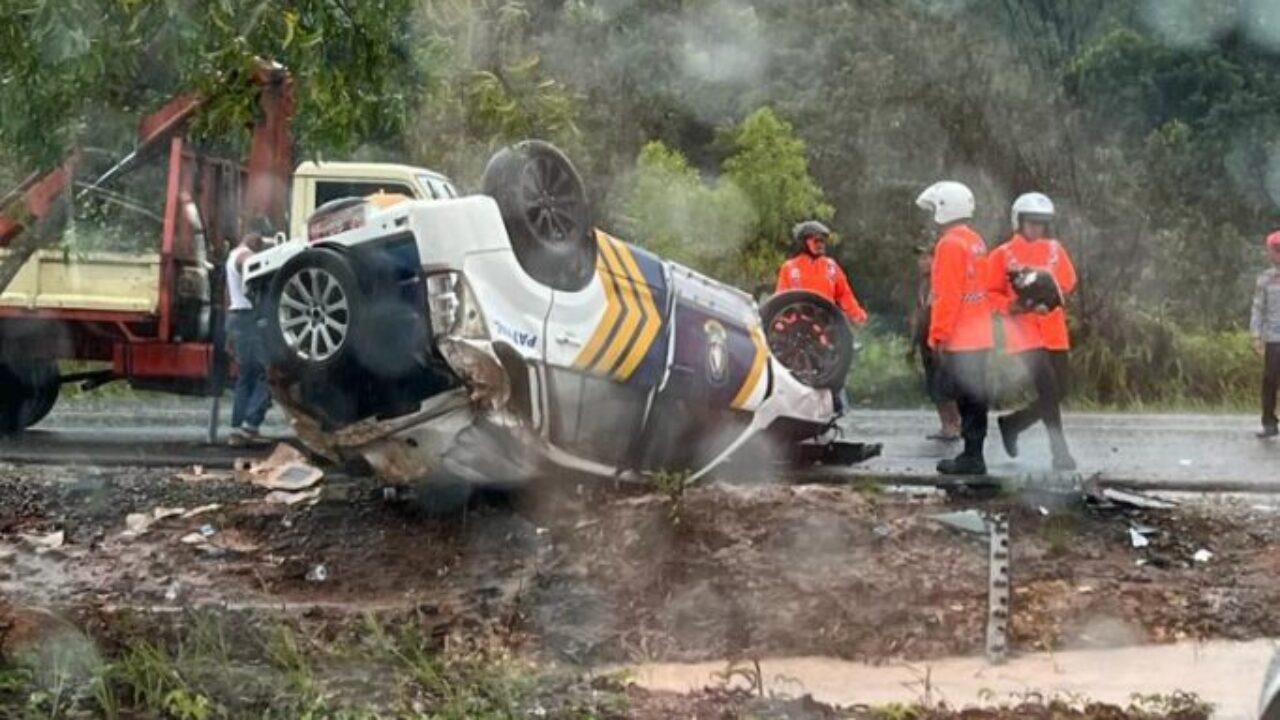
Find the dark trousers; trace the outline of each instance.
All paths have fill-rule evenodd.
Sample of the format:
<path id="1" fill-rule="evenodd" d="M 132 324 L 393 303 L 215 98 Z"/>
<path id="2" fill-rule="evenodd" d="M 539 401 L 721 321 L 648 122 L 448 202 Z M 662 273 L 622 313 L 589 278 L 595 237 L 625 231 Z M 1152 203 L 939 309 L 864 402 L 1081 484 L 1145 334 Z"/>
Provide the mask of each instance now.
<path id="1" fill-rule="evenodd" d="M 1037 396 L 1031 404 L 1006 416 L 1005 421 L 1006 427 L 1016 434 L 1024 431 L 1038 422 L 1043 422 L 1049 434 L 1051 448 L 1055 457 L 1070 454 L 1062 427 L 1061 404 L 1069 389 L 1069 359 L 1067 351 L 1053 351 L 1038 349 L 1017 354 L 1028 372 Z"/>
<path id="2" fill-rule="evenodd" d="M 248 311 L 231 311 L 227 319 L 227 336 L 231 343 L 237 366 L 237 378 L 235 386 L 231 421 L 232 427 L 255 431 L 260 427 L 271 404 L 270 390 L 267 381 L 265 352 L 254 312 Z"/>
<path id="3" fill-rule="evenodd" d="M 940 382 L 942 398 L 955 401 L 961 417 L 961 434 L 964 440 L 964 455 L 981 458 L 988 428 L 988 404 L 987 373 L 989 350 L 963 352 L 942 352 L 939 357 L 941 372 Z"/>
<path id="4" fill-rule="evenodd" d="M 1277 393 L 1280 389 L 1280 343 L 1267 343 L 1265 347 L 1264 362 L 1264 374 L 1262 390 L 1263 425 L 1267 428 L 1275 428 L 1279 423 L 1277 417 Z"/>

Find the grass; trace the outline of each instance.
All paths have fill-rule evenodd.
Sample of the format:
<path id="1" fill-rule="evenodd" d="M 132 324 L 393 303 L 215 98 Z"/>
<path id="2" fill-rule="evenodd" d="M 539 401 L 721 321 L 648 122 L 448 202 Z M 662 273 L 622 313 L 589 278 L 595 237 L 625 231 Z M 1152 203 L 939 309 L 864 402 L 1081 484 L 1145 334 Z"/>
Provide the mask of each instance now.
<path id="1" fill-rule="evenodd" d="M 132 628 L 133 636 L 102 644 L 118 648 L 88 670 L 31 656 L 0 666 L 0 717 L 22 720 L 91 717 L 113 719 L 162 718 L 177 720 L 217 720 L 235 718 L 318 719 L 429 718 L 441 720 L 491 720 L 537 716 L 573 720 L 616 716 L 626 708 L 625 698 L 618 692 L 591 688 L 573 676 L 535 670 L 512 659 L 500 651 L 462 643 L 442 648 L 429 628 L 413 620 L 389 624 L 369 617 L 360 630 L 334 638 L 283 618 L 230 626 L 225 616 L 206 611 L 189 613 L 172 632 Z"/>
<path id="2" fill-rule="evenodd" d="M 104 639 L 96 649 L 90 644 L 65 643 L 66 652 L 7 659 L 0 667 L 0 718 L 17 720 L 99 718 L 110 720 L 224 720 L 247 718 L 270 720 L 513 720 L 520 718 L 583 720 L 630 717 L 633 701 L 645 703 L 644 696 L 630 696 L 620 676 L 588 679 L 556 669 L 540 668 L 515 659 L 476 629 L 441 640 L 430 626 L 412 616 L 395 620 L 370 616 L 342 627 L 306 625 L 305 621 L 194 611 L 174 620 L 124 616 L 112 619 L 113 632 L 128 634 Z M 1134 696 L 1127 708 L 1102 709 L 1078 697 L 1045 697 L 1033 691 L 1010 698 L 987 697 L 983 702 L 991 710 L 955 712 L 936 703 L 926 671 L 912 703 L 849 708 L 839 716 L 862 720 L 887 720 L 1026 717 L 1083 718 L 1100 716 L 1146 720 L 1208 718 L 1210 707 L 1193 694 Z M 731 663 L 717 676 L 725 691 L 700 695 L 724 702 L 722 716 L 773 718 L 794 717 L 805 703 L 766 688 L 763 670 L 757 661 Z M 659 700 L 659 706 L 671 712 L 670 700 Z M 703 707 L 691 699 L 688 708 Z"/>
<path id="3" fill-rule="evenodd" d="M 1248 334 L 1241 331 L 1191 333 L 1164 326 L 1148 348 L 1140 337 L 1125 346 L 1101 337 L 1087 338 L 1072 350 L 1072 386 L 1067 408 L 1078 410 L 1148 412 L 1186 411 L 1207 412 L 1254 412 L 1261 375 L 1261 360 L 1254 354 Z M 906 337 L 873 326 L 857 335 L 862 347 L 853 364 L 848 383 L 854 405 L 879 408 L 928 407 L 919 365 L 908 361 Z M 1015 357 L 995 352 L 990 369 L 990 384 L 996 406 L 1007 407 L 1017 404 L 1026 393 L 1025 375 Z"/>

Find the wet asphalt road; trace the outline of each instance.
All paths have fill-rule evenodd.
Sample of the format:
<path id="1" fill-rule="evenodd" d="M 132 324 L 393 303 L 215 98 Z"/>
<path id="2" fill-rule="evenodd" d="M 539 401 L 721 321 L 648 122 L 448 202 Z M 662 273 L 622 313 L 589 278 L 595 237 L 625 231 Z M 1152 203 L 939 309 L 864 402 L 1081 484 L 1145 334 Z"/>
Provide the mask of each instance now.
<path id="1" fill-rule="evenodd" d="M 1065 420 L 1067 437 L 1084 476 L 1099 474 L 1104 478 L 1139 482 L 1272 484 L 1280 492 L 1280 441 L 1255 438 L 1260 423 L 1255 417 L 1239 415 L 1174 414 L 1067 413 Z M 866 462 L 859 470 L 877 474 L 914 476 L 932 474 L 937 460 L 959 452 L 959 444 L 947 444 L 924 439 L 938 427 L 935 416 L 919 411 L 855 411 L 849 425 L 852 438 L 884 442 L 883 456 Z M 1008 457 L 999 439 L 993 413 L 986 449 L 989 473 L 1001 477 L 1049 473 L 1052 461 L 1044 428 L 1038 426 L 1024 433 L 1019 440 L 1019 458 Z"/>
<path id="2" fill-rule="evenodd" d="M 1255 439 L 1257 419 L 1244 415 L 1069 413 L 1066 418 L 1068 437 L 1084 475 L 1100 474 L 1103 478 L 1141 482 L 1273 484 L 1280 492 L 1280 442 Z M 183 465 L 198 462 L 212 466 L 227 466 L 246 452 L 206 444 L 210 400 L 163 398 L 148 402 L 96 399 L 62 403 L 46 421 L 18 440 L 0 441 L 0 460 L 15 462 L 146 463 Z M 857 410 L 846 423 L 847 438 L 884 444 L 883 455 L 856 468 L 857 473 L 893 477 L 925 477 L 933 475 L 936 461 L 957 452 L 959 447 L 924 439 L 936 426 L 936 418 L 926 411 Z M 1008 458 L 1001 446 L 993 423 L 986 447 L 990 474 L 1001 477 L 1044 474 L 1050 470 L 1050 457 L 1044 430 L 1037 426 L 1023 435 L 1019 459 Z M 290 434 L 284 418 L 273 408 L 263 431 L 268 437 L 285 438 Z M 225 438 L 229 406 L 222 402 L 221 436 Z"/>

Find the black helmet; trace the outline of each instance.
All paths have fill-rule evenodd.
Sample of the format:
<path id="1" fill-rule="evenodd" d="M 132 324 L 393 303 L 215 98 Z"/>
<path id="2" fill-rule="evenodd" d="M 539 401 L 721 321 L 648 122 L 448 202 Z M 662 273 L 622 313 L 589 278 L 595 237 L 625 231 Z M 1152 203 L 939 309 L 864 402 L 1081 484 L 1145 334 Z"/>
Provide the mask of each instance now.
<path id="1" fill-rule="evenodd" d="M 820 237 L 825 241 L 830 238 L 831 233 L 830 229 L 824 224 L 815 220 L 808 220 L 796 224 L 792 229 L 793 251 L 796 254 L 806 251 L 806 238 L 814 236 Z"/>

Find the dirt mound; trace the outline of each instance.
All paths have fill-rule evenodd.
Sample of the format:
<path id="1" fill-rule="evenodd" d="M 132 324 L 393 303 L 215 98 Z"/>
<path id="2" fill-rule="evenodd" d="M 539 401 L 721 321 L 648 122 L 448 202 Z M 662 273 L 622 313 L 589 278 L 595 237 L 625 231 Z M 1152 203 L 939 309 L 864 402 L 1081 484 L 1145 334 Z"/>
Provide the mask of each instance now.
<path id="1" fill-rule="evenodd" d="M 692 489 L 678 497 L 554 483 L 517 493 L 475 499 L 447 516 L 424 512 L 419 502 L 385 502 L 379 487 L 329 482 L 317 506 L 267 504 L 258 490 L 222 480 L 190 484 L 158 471 L 129 471 L 117 476 L 37 481 L 0 501 L 0 517 L 13 517 L 0 563 L 0 591 L 12 601 L 76 607 L 165 609 L 211 604 L 234 608 L 292 608 L 331 614 L 336 622 L 371 611 L 414 612 L 500 638 L 511 647 L 581 664 L 821 654 L 873 662 L 981 653 L 986 609 L 987 539 L 946 528 L 929 516 L 968 507 L 1007 514 L 1011 523 L 1013 590 L 1012 641 L 1013 651 L 1218 637 L 1241 639 L 1280 635 L 1280 617 L 1268 611 L 1280 601 L 1280 530 L 1267 514 L 1238 507 L 1106 514 L 1027 496 L 963 503 L 822 486 L 715 486 Z M 156 522 L 141 538 L 125 536 L 125 515 L 159 505 L 191 508 L 209 501 L 220 506 L 193 518 L 172 517 Z M 68 545 L 55 552 L 32 551 L 17 534 L 65 528 Z M 1140 528 L 1151 545 L 1132 548 L 1132 527 Z M 1205 563 L 1194 559 L 1201 549 L 1212 553 Z"/>

